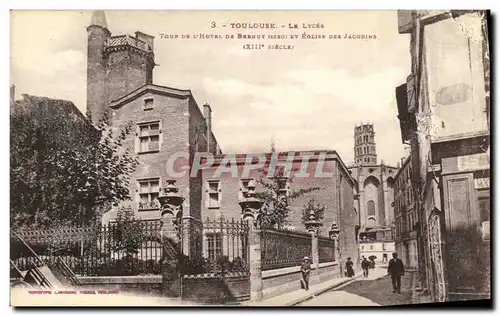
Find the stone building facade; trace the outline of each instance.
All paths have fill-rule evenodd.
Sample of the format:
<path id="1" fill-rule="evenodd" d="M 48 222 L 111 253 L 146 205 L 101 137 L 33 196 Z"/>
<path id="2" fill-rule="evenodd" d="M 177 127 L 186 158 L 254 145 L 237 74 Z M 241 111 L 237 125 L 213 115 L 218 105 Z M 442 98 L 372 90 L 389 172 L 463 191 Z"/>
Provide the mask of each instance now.
<path id="1" fill-rule="evenodd" d="M 412 179 L 419 224 L 417 234 L 420 261 L 419 265 L 422 287 L 430 292 L 433 301 L 447 301 L 491 298 L 490 259 L 490 156 L 489 122 L 490 100 L 490 63 L 488 11 L 468 10 L 442 11 L 398 11 L 398 26 L 400 34 L 410 34 L 411 73 L 408 77 L 407 82 L 396 88 L 402 141 L 411 144 Z"/>
<path id="2" fill-rule="evenodd" d="M 101 11 L 94 11 L 91 22 L 88 28 L 87 107 L 95 123 L 107 113 L 112 127 L 118 133 L 128 125 L 132 124 L 132 131 L 123 142 L 123 148 L 129 150 L 137 155 L 139 164 L 131 178 L 130 193 L 132 200 L 114 208 L 103 216 L 103 223 L 115 219 L 119 206 L 128 206 L 133 209 L 137 217 L 145 219 L 156 219 L 160 217 L 158 197 L 169 178 L 166 168 L 167 162 L 172 155 L 180 153 L 185 160 L 184 164 L 188 166 L 196 152 L 209 152 L 215 154 L 222 153 L 211 129 L 211 105 L 205 104 L 202 111 L 190 91 L 177 89 L 153 84 L 154 54 L 154 37 L 137 31 L 135 36 L 125 35 L 112 36 L 108 27 L 105 14 Z M 177 180 L 181 195 L 187 197 L 183 205 L 184 222 L 199 223 L 201 216 L 201 178 L 187 175 Z"/>
<path id="3" fill-rule="evenodd" d="M 406 267 L 415 269 L 418 268 L 418 255 L 417 238 L 418 218 L 414 198 L 413 187 L 411 179 L 412 170 L 411 165 L 411 156 L 407 156 L 394 178 L 394 199 L 395 221 L 395 247 L 396 251 Z"/>

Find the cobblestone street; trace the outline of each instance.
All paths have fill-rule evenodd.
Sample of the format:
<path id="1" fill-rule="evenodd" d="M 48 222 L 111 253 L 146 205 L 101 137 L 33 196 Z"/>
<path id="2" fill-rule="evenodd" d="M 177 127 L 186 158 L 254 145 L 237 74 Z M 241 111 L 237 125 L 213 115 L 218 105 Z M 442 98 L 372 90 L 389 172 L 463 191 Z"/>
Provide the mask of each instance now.
<path id="1" fill-rule="evenodd" d="M 312 299 L 302 303 L 297 306 L 380 306 L 397 305 L 412 304 L 412 298 L 413 272 L 408 272 L 402 277 L 401 294 L 393 293 L 392 288 L 391 278 L 387 275 L 373 279 L 370 277 L 367 279 L 360 278 L 353 282 L 336 290 L 332 290 L 324 293 Z"/>

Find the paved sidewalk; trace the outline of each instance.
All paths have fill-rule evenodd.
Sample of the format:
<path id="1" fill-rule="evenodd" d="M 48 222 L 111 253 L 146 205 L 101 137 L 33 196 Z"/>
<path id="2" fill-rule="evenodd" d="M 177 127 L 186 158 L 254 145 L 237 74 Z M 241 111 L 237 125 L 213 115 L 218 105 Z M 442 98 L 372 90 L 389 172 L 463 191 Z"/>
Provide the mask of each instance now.
<path id="1" fill-rule="evenodd" d="M 369 280 L 375 280 L 387 274 L 385 269 L 374 268 L 376 269 L 370 270 L 369 278 L 363 278 L 360 270 L 353 278 L 342 277 L 338 277 L 328 281 L 313 285 L 311 285 L 309 291 L 306 291 L 302 289 L 290 292 L 264 300 L 255 302 L 248 301 L 242 304 L 248 306 L 292 306 L 297 305 L 305 301 L 313 298 L 325 292 L 338 287 L 343 286 L 358 279 Z"/>

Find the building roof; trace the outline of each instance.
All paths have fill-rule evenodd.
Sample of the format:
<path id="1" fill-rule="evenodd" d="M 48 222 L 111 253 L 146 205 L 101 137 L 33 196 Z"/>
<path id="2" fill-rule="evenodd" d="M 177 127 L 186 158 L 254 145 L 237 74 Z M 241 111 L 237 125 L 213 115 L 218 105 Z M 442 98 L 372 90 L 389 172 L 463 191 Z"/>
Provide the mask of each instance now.
<path id="1" fill-rule="evenodd" d="M 278 161 L 286 161 L 289 155 L 292 154 L 294 155 L 292 162 L 302 162 L 302 157 L 309 156 L 309 162 L 313 162 L 318 161 L 319 155 L 324 155 L 326 160 L 337 160 L 339 163 L 339 167 L 343 172 L 346 178 L 353 185 L 355 185 L 355 180 L 349 172 L 338 153 L 334 150 L 299 150 L 295 151 L 277 152 L 273 154 L 278 156 Z M 273 153 L 253 153 L 233 154 L 230 153 L 226 154 L 214 155 L 214 162 L 211 166 L 216 166 L 220 164 L 224 158 L 230 157 L 234 157 L 236 164 L 240 165 L 245 163 L 248 156 L 253 155 L 254 157 L 258 156 L 265 155 L 267 161 L 272 157 Z"/>
<path id="2" fill-rule="evenodd" d="M 26 109 L 29 107 L 40 106 L 49 108 L 52 107 L 58 107 L 67 112 L 73 114 L 76 119 L 82 120 L 86 119 L 85 115 L 77 108 L 73 102 L 65 100 L 49 98 L 47 97 L 35 96 L 26 94 L 22 94 L 23 99 L 14 101 L 11 105 L 10 110 L 12 114 L 17 113 Z"/>
<path id="3" fill-rule="evenodd" d="M 167 95 L 183 99 L 192 98 L 193 96 L 190 90 L 185 90 L 179 89 L 163 86 L 152 84 L 146 84 L 127 94 L 115 100 L 112 100 L 109 106 L 112 108 L 117 108 L 135 99 L 148 92 L 153 92 L 159 94 Z"/>

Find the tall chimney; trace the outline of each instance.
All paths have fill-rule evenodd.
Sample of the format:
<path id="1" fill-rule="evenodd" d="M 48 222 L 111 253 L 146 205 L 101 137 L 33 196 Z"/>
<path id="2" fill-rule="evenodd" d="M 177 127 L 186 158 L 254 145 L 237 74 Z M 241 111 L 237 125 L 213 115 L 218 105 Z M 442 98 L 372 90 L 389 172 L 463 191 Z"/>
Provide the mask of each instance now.
<path id="1" fill-rule="evenodd" d="M 212 134 L 212 120 L 211 115 L 212 111 L 210 106 L 207 102 L 204 106 L 203 111 L 206 122 L 207 128 L 207 152 L 211 152 L 211 147 L 210 149 Z"/>

